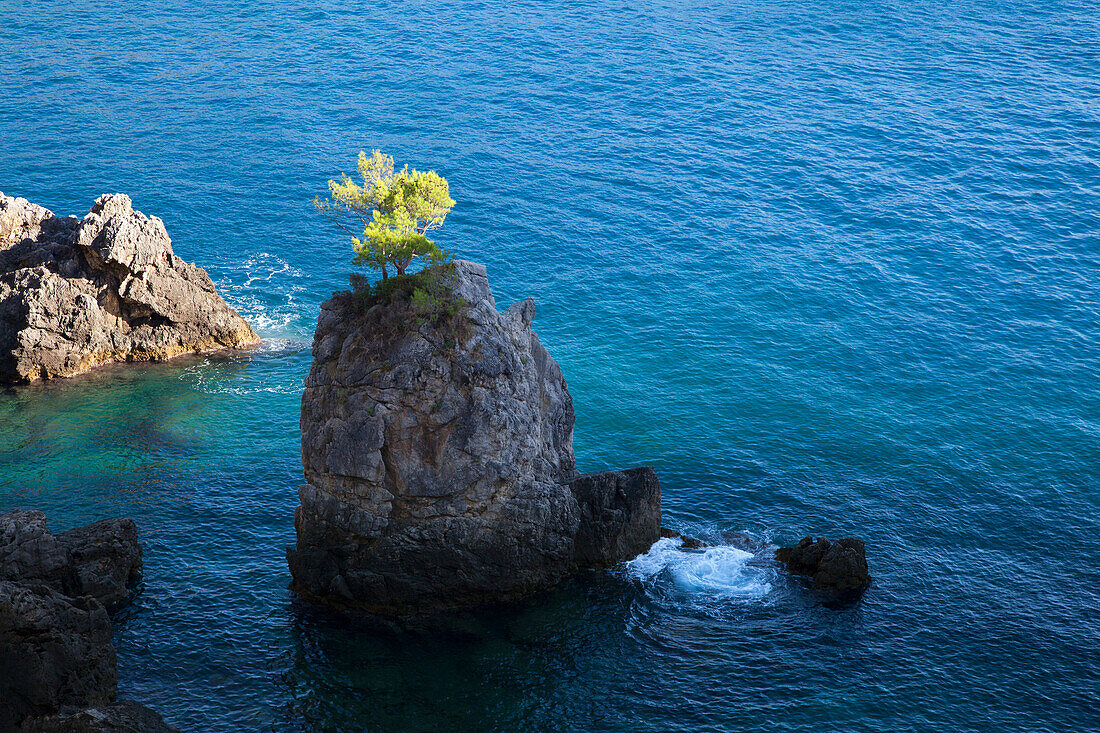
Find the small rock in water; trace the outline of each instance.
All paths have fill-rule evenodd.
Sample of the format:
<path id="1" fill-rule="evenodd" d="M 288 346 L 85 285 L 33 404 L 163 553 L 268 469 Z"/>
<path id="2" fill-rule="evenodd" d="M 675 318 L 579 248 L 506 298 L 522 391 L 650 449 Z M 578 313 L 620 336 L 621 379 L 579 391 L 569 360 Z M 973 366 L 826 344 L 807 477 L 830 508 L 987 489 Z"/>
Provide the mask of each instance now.
<path id="1" fill-rule="evenodd" d="M 680 532 L 662 527 L 660 530 L 660 537 L 663 538 L 681 539 L 681 549 L 688 550 L 701 550 L 708 546 L 708 545 L 700 540 L 682 535 Z"/>
<path id="2" fill-rule="evenodd" d="M 816 539 L 807 535 L 793 547 L 780 547 L 775 554 L 776 559 L 784 564 L 791 573 L 812 577 L 814 588 L 821 591 L 843 595 L 854 594 L 866 588 L 871 582 L 865 555 L 865 547 L 862 540 L 849 537 L 832 542 L 823 537 Z"/>

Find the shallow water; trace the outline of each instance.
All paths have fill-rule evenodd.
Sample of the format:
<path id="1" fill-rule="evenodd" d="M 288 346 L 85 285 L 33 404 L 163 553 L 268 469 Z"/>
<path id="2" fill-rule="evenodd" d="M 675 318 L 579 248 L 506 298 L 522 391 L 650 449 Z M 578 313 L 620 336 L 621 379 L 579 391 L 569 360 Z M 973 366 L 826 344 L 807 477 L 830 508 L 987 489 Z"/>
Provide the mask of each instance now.
<path id="1" fill-rule="evenodd" d="M 0 190 L 78 215 L 102 192 L 122 191 L 166 222 L 178 255 L 201 264 L 267 343 L 257 352 L 106 369 L 65 382 L 0 392 L 0 507 L 41 507 L 59 530 L 112 514 L 136 517 L 147 553 L 144 588 L 117 628 L 122 692 L 155 708 L 184 730 L 362 731 L 373 730 L 1087 731 L 1100 729 L 1100 364 L 1100 8 L 1093 2 L 788 2 L 402 3 L 77 3 L 0 1 Z M 865 537 L 875 584 L 854 608 L 826 609 L 765 559 L 729 547 L 688 556 L 665 546 L 615 572 L 586 575 L 543 597 L 418 631 L 355 630 L 293 602 L 285 560 L 299 481 L 297 411 L 317 305 L 347 282 L 349 245 L 311 211 L 310 198 L 372 146 L 448 177 L 458 203 L 437 241 L 460 256 L 486 262 L 499 304 L 534 295 L 539 335 L 562 366 L 575 400 L 577 461 L 585 471 L 652 463 L 662 479 L 666 525 L 701 536 L 741 530 L 761 541 L 790 542 L 809 532 Z"/>

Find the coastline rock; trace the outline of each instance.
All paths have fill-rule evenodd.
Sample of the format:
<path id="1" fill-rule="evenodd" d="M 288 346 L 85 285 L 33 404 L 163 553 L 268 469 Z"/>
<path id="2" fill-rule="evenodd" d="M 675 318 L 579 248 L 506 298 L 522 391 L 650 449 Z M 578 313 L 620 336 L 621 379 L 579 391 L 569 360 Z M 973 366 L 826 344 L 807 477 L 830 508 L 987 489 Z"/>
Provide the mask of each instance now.
<path id="1" fill-rule="evenodd" d="M 839 594 L 852 594 L 864 590 L 872 581 L 866 560 L 864 542 L 858 539 L 849 537 L 832 542 L 823 537 L 815 539 L 807 535 L 793 547 L 781 547 L 775 553 L 776 559 L 785 564 L 791 573 L 812 577 L 814 589 Z"/>
<path id="2" fill-rule="evenodd" d="M 550 586 L 589 562 L 602 567 L 645 551 L 657 537 L 660 519 L 658 482 L 650 469 L 578 478 L 572 446 L 574 408 L 561 370 L 530 328 L 536 310 L 530 297 L 498 313 L 483 265 L 456 260 L 447 285 L 463 311 L 450 323 L 411 322 L 400 318 L 408 303 L 393 302 L 365 308 L 358 293 L 339 293 L 322 306 L 301 410 L 302 456 L 305 478 L 295 519 L 298 544 L 287 551 L 295 591 L 308 598 L 385 614 L 429 612 L 515 598 Z"/>
<path id="3" fill-rule="evenodd" d="M 677 531 L 661 527 L 659 536 L 662 538 L 681 539 L 681 549 L 691 551 L 704 549 L 710 545 L 698 539 L 686 536 Z"/>
<path id="4" fill-rule="evenodd" d="M 22 585 L 7 581 L 0 582 L 0 689 L 0 731 L 12 731 L 27 717 L 53 713 L 63 705 L 86 706 L 104 704 L 113 699 L 117 685 L 116 660 L 108 614 L 99 602 L 88 596 L 71 598 L 50 587 Z"/>
<path id="5" fill-rule="evenodd" d="M 93 596 L 109 609 L 128 600 L 128 584 L 140 575 L 142 564 L 142 550 L 138 541 L 136 524 L 129 517 L 103 520 L 59 534 L 57 538 L 69 552 L 70 560 L 79 593 Z"/>
<path id="6" fill-rule="evenodd" d="M 168 359 L 185 353 L 253 345 L 260 341 L 245 321 L 222 300 L 206 272 L 176 256 L 162 221 L 133 210 L 130 198 L 122 194 L 102 195 L 83 219 L 56 216 L 41 206 L 0 193 L 0 382 L 29 382 L 39 379 L 72 376 L 108 362 Z"/>
<path id="7" fill-rule="evenodd" d="M 24 723 L 19 733 L 178 733 L 178 729 L 167 724 L 159 714 L 135 702 L 126 700 L 119 700 L 113 703 L 85 708 L 65 708 L 57 714 L 31 719 Z"/>
<path id="8" fill-rule="evenodd" d="M 135 523 L 130 518 L 108 519 L 56 535 L 51 534 L 46 527 L 46 516 L 40 511 L 15 510 L 0 514 L 0 579 L 27 584 L 44 585 L 70 596 L 91 596 L 109 609 L 123 602 L 128 598 L 128 584 L 139 575 L 142 565 L 142 556 Z"/>
<path id="9" fill-rule="evenodd" d="M 134 522 L 129 518 L 105 520 L 53 536 L 46 528 L 46 515 L 37 511 L 14 510 L 0 514 L 0 702 L 0 731 L 172 731 L 158 715 L 133 702 L 115 701 L 117 690 L 116 657 L 107 605 L 116 606 L 128 598 L 128 584 L 141 569 L 141 551 Z"/>

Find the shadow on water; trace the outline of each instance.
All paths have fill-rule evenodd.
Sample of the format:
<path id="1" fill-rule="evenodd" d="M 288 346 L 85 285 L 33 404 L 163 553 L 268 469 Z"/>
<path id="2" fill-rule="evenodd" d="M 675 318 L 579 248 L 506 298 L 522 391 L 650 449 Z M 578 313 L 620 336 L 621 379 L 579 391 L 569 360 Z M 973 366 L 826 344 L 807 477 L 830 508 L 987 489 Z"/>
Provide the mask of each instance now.
<path id="1" fill-rule="evenodd" d="M 557 589 L 520 602 L 485 607 L 463 613 L 399 622 L 337 614 L 297 600 L 292 603 L 293 659 L 289 670 L 276 681 L 288 702 L 272 729 L 302 731 L 523 729 L 535 721 L 545 729 L 567 727 L 567 721 L 600 719 L 600 703 L 585 692 L 586 668 L 595 651 L 628 639 L 622 633 L 628 622 L 632 586 L 622 578 L 594 572 L 566 582 Z"/>
<path id="2" fill-rule="evenodd" d="M 674 551 L 684 557 L 671 559 L 665 548 L 654 548 L 643 563 L 632 562 L 609 571 L 583 573 L 549 592 L 521 601 L 451 615 L 398 622 L 334 612 L 294 599 L 289 608 L 292 642 L 287 667 L 275 683 L 286 703 L 269 729 L 283 731 L 578 730 L 647 730 L 646 707 L 653 704 L 654 689 L 680 688 L 680 703 L 663 702 L 662 716 L 682 719 L 685 728 L 712 725 L 729 716 L 728 705 L 720 700 L 704 708 L 697 703 L 700 665 L 712 664 L 716 654 L 729 660 L 723 685 L 752 687 L 760 671 L 734 662 L 743 646 L 792 634 L 828 637 L 826 644 L 844 646 L 858 638 L 863 621 L 859 604 L 831 611 L 797 582 L 789 582 L 770 559 L 770 549 L 754 539 L 752 545 L 766 549 L 747 558 L 734 546 L 711 547 L 711 553 Z M 708 565 L 712 583 L 690 583 L 707 574 Z M 787 625 L 792 614 L 802 619 L 800 624 Z"/>

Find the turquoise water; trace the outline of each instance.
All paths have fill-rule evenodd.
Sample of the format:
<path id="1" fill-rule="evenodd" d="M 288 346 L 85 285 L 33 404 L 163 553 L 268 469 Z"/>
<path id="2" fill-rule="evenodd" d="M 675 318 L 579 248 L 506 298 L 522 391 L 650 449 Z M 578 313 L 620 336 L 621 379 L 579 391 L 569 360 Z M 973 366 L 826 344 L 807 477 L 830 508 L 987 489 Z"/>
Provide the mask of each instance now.
<path id="1" fill-rule="evenodd" d="M 70 381 L 0 392 L 0 507 L 41 507 L 59 530 L 112 514 L 136 517 L 146 549 L 145 586 L 117 630 L 122 690 L 188 731 L 538 730 L 689 731 L 1100 731 L 1100 6 L 1093 2 L 614 2 L 570 3 L 128 2 L 0 2 L 0 191 L 81 215 L 101 192 L 121 191 L 165 221 L 178 255 L 201 264 L 267 343 L 258 353 L 108 369 Z M 318 304 L 348 281 L 350 247 L 313 212 L 308 201 L 363 148 L 445 174 L 458 203 L 437 240 L 458 255 L 486 263 L 501 306 L 531 294 L 540 308 L 534 325 L 565 373 L 577 405 L 576 456 L 582 470 L 652 463 L 663 481 L 667 525 L 711 538 L 728 529 L 783 543 L 811 532 L 864 536 L 875 583 L 857 607 L 825 609 L 766 561 L 728 548 L 687 559 L 660 548 L 628 568 L 584 576 L 541 598 L 418 631 L 355 630 L 293 602 L 285 560 L 299 480 L 297 410 Z"/>

